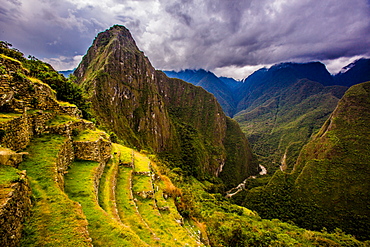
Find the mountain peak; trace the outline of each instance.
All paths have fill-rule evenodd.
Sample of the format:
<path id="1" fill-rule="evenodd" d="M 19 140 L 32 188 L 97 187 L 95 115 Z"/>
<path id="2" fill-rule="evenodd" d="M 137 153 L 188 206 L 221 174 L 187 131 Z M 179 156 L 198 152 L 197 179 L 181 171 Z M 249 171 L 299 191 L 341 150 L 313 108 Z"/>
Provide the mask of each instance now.
<path id="1" fill-rule="evenodd" d="M 105 31 L 98 34 L 93 43 L 93 46 L 100 47 L 104 47 L 114 40 L 116 41 L 115 46 L 119 45 L 120 47 L 114 47 L 119 50 L 121 46 L 127 48 L 125 49 L 138 50 L 135 41 L 132 36 L 130 32 L 126 27 L 119 25 L 114 25 L 109 29 L 105 30 Z"/>
<path id="2" fill-rule="evenodd" d="M 364 82 L 369 81 L 370 75 L 370 59 L 366 58 L 361 58 L 342 68 L 340 72 L 334 76 L 335 83 L 339 85 L 350 86 L 360 83 Z"/>

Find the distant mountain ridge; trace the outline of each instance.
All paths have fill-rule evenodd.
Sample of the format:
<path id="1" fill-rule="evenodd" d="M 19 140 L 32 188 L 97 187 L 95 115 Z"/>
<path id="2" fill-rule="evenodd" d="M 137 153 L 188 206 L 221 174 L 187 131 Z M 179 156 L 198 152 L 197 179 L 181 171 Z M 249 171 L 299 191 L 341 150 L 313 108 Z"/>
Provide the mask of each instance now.
<path id="1" fill-rule="evenodd" d="M 246 78 L 241 81 L 237 81 L 233 78 L 219 77 L 209 71 L 203 69 L 193 70 L 188 69 L 179 71 L 164 71 L 168 77 L 181 79 L 198 86 L 201 86 L 209 92 L 215 95 L 227 115 L 232 116 L 252 105 L 257 96 L 263 94 L 266 90 L 270 90 L 277 87 L 285 87 L 293 84 L 302 79 L 306 79 L 318 82 L 325 86 L 329 86 L 338 85 L 347 87 L 370 80 L 370 59 L 362 58 L 346 66 L 337 74 L 330 74 L 323 63 L 319 62 L 297 63 L 289 62 L 277 64 L 269 68 L 262 68 L 256 71 Z"/>
<path id="2" fill-rule="evenodd" d="M 335 75 L 334 74 L 334 78 L 335 84 L 340 85 L 348 86 L 349 87 L 360 83 L 365 82 L 370 80 L 370 59 L 362 58 L 344 67 L 340 72 Z"/>

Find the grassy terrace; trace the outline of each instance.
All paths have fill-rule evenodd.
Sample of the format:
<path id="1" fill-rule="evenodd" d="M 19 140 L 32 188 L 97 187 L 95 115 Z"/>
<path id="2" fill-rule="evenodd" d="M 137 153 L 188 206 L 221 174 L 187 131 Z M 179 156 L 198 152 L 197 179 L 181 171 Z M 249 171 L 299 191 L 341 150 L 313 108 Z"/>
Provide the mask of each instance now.
<path id="1" fill-rule="evenodd" d="M 161 246 L 198 246 L 199 244 L 193 239 L 189 237 L 189 233 L 175 220 L 181 218 L 178 214 L 174 202 L 164 200 L 162 191 L 160 190 L 155 193 L 153 197 L 149 196 L 145 197 L 136 194 L 145 191 L 143 192 L 153 191 L 153 184 L 150 176 L 136 174 L 132 179 L 132 190 L 140 214 L 144 220 L 155 233 Z M 135 152 L 134 155 L 134 167 L 135 172 L 150 172 L 150 161 L 148 157 L 142 154 Z M 162 207 L 169 207 L 161 213 L 158 208 L 157 202 L 161 203 Z"/>
<path id="2" fill-rule="evenodd" d="M 66 177 L 66 192 L 73 200 L 78 201 L 81 205 L 89 223 L 88 229 L 94 246 L 148 246 L 128 227 L 118 222 L 99 206 L 94 189 L 94 180 L 99 163 L 88 161 L 78 161 L 73 163 Z"/>
<path id="3" fill-rule="evenodd" d="M 18 174 L 19 170 L 15 168 L 10 166 L 0 165 L 0 206 L 3 202 L 3 199 L 7 198 L 8 193 L 12 191 L 12 189 L 8 186 L 10 186 L 12 182 L 16 181 L 19 179 L 19 175 Z"/>
<path id="4" fill-rule="evenodd" d="M 167 187 L 163 181 L 158 181 L 155 186 L 158 190 L 155 195 L 155 198 L 158 208 L 166 209 L 161 211 L 161 215 L 164 222 L 166 222 L 168 228 L 174 235 L 177 241 L 183 244 L 187 244 L 191 246 L 204 246 L 200 241 L 196 241 L 196 239 L 199 239 L 199 236 L 195 236 L 195 234 L 192 230 L 190 226 L 186 228 L 181 225 L 184 223 L 182 217 L 178 212 L 173 198 L 171 197 L 164 199 L 164 194 L 163 190 Z M 191 234 L 194 237 L 190 237 Z"/>
<path id="5" fill-rule="evenodd" d="M 119 222 L 121 222 L 120 218 L 119 218 L 116 206 L 115 189 L 115 183 L 118 171 L 118 162 L 115 162 L 117 158 L 115 154 L 112 159 L 106 164 L 105 168 L 100 180 L 99 187 L 99 191 L 98 196 L 99 204 L 110 216 L 114 218 Z M 113 146 L 112 150 L 114 154 L 117 147 Z"/>
<path id="6" fill-rule="evenodd" d="M 151 246 L 159 246 L 159 242 L 155 239 L 155 235 L 153 231 L 146 223 L 142 218 L 139 212 L 136 207 L 132 193 L 131 186 L 132 173 L 133 169 L 124 165 L 119 165 L 119 171 L 117 175 L 116 197 L 116 201 L 120 219 L 126 224 L 130 226 L 139 236 L 140 238 Z M 131 164 L 132 160 L 132 154 L 133 150 L 129 148 L 120 145 L 114 144 L 114 151 L 116 154 L 114 155 L 113 162 L 117 164 Z"/>
<path id="7" fill-rule="evenodd" d="M 21 246 L 91 246 L 87 239 L 89 238 L 85 228 L 87 223 L 85 218 L 78 204 L 70 200 L 63 191 L 59 189 L 58 185 L 54 179 L 56 176 L 56 162 L 59 151 L 65 140 L 65 137 L 54 135 L 45 135 L 34 139 L 31 146 L 26 151 L 30 153 L 26 160 L 20 164 L 20 170 L 27 170 L 27 174 L 30 181 L 34 199 L 31 217 L 26 221 L 22 240 L 21 241 Z"/>
<path id="8" fill-rule="evenodd" d="M 0 113 L 0 123 L 7 122 L 13 119 L 20 117 L 23 114 L 13 113 Z"/>
<path id="9" fill-rule="evenodd" d="M 0 187 L 7 186 L 18 179 L 19 177 L 19 175 L 18 174 L 19 170 L 15 168 L 10 166 L 0 165 Z M 1 147 L 0 150 L 1 152 Z"/>
<path id="10" fill-rule="evenodd" d="M 93 130 L 87 129 L 82 132 L 77 136 L 74 139 L 74 141 L 95 141 L 99 139 L 101 137 L 106 137 L 106 133 L 104 131 L 98 130 L 99 129 Z"/>
<path id="11" fill-rule="evenodd" d="M 140 153 L 136 152 L 133 153 L 134 157 L 134 166 L 135 172 L 150 172 L 150 165 L 149 167 L 150 162 L 149 158 L 146 156 Z"/>
<path id="12" fill-rule="evenodd" d="M 77 122 L 78 120 L 76 118 L 65 114 L 61 114 L 56 116 L 47 123 L 50 126 L 57 126 L 67 124 L 69 122 Z"/>

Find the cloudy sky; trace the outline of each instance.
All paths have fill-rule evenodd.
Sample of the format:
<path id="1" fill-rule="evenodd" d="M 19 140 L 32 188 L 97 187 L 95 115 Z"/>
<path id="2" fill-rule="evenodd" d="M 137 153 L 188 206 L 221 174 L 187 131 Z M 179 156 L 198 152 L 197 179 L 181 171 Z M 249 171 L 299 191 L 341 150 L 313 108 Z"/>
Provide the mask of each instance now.
<path id="1" fill-rule="evenodd" d="M 0 0 L 0 40 L 7 41 L 20 50 L 27 56 L 31 54 L 42 60 L 49 62 L 58 70 L 65 70 L 75 68 L 97 34 L 115 24 L 125 25 L 131 32 L 139 47 L 148 57 L 156 69 L 174 70 L 203 68 L 214 72 L 218 75 L 231 76 L 240 80 L 259 68 L 277 63 L 291 61 L 297 62 L 318 61 L 324 62 L 333 74 L 345 65 L 360 57 L 370 57 L 370 0 Z"/>

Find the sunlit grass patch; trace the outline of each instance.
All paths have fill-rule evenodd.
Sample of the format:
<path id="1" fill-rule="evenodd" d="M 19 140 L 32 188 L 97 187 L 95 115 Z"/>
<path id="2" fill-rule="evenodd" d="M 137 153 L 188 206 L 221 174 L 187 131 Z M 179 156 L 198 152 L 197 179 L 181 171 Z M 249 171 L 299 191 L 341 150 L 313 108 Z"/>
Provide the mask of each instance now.
<path id="1" fill-rule="evenodd" d="M 13 113 L 0 113 L 0 123 L 3 122 L 7 122 L 13 119 L 20 117 L 23 114 Z"/>
<path id="2" fill-rule="evenodd" d="M 108 138 L 106 133 L 104 131 L 96 129 L 96 130 L 87 129 L 78 134 L 74 139 L 74 141 L 95 141 L 101 138 L 107 139 Z"/>
<path id="3" fill-rule="evenodd" d="M 94 181 L 99 163 L 88 161 L 79 161 L 73 163 L 66 178 L 66 192 L 70 197 L 72 199 L 80 203 L 89 223 L 88 229 L 93 240 L 93 246 L 146 246 L 146 244 L 142 241 L 139 238 L 130 228 L 119 223 L 113 219 L 99 206 L 94 188 Z"/>
<path id="4" fill-rule="evenodd" d="M 150 161 L 148 157 L 144 155 L 137 152 L 134 152 L 134 165 L 135 172 L 149 172 L 150 170 L 150 166 L 149 168 Z"/>
<path id="5" fill-rule="evenodd" d="M 56 163 L 59 151 L 65 140 L 65 137 L 54 135 L 46 135 L 39 138 L 34 139 L 31 146 L 26 150 L 29 154 L 25 161 L 20 164 L 20 169 L 26 170 L 30 181 L 34 200 L 34 207 L 32 208 L 31 217 L 26 221 L 23 236 L 21 240 L 21 246 L 90 246 L 89 239 L 86 229 L 86 220 L 78 204 L 70 200 L 60 188 L 56 181 Z"/>
<path id="6" fill-rule="evenodd" d="M 0 165 L 0 188 L 4 186 L 6 186 L 13 182 L 17 181 L 19 178 L 19 174 L 17 173 L 21 172 L 17 169 L 13 167 L 4 165 Z"/>
<path id="7" fill-rule="evenodd" d="M 59 114 L 61 115 L 56 115 L 54 118 L 47 122 L 47 125 L 50 126 L 57 126 L 61 125 L 66 124 L 69 122 L 74 122 L 79 121 L 76 118 L 65 114 Z"/>

